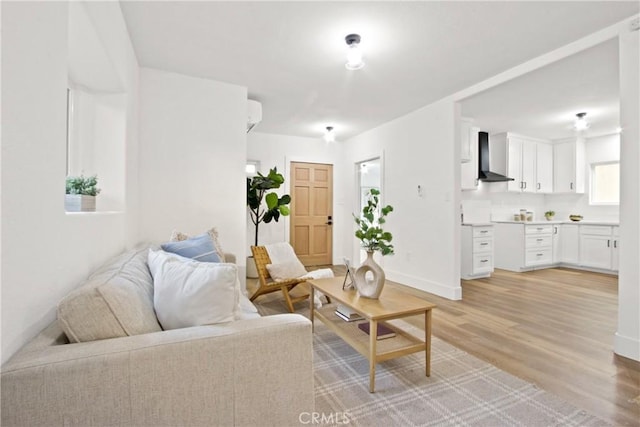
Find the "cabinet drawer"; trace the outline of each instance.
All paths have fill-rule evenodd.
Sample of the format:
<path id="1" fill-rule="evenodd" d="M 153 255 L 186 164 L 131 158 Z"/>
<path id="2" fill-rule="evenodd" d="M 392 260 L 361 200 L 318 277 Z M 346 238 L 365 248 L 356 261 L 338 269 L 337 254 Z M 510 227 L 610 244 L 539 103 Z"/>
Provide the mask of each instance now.
<path id="1" fill-rule="evenodd" d="M 526 250 L 537 248 L 548 248 L 552 246 L 552 237 L 549 235 L 535 235 L 531 236 L 526 236 Z"/>
<path id="2" fill-rule="evenodd" d="M 546 265 L 552 263 L 552 250 L 549 248 L 545 249 L 541 249 L 527 250 L 525 257 L 525 265 L 528 266 Z"/>
<path id="3" fill-rule="evenodd" d="M 583 225 L 580 228 L 580 233 L 583 234 L 594 235 L 607 236 L 611 236 L 612 232 L 612 227 L 608 226 Z"/>
<path id="4" fill-rule="evenodd" d="M 489 237 L 493 236 L 493 228 L 492 226 L 488 226 L 486 227 L 473 227 L 473 236 L 474 238 L 479 237 Z"/>
<path id="5" fill-rule="evenodd" d="M 473 273 L 476 274 L 486 272 L 493 272 L 493 254 L 479 254 L 473 256 Z"/>
<path id="6" fill-rule="evenodd" d="M 473 253 L 476 254 L 487 252 L 493 252 L 493 238 L 477 238 L 473 240 Z"/>
<path id="7" fill-rule="evenodd" d="M 526 226 L 525 227 L 525 232 L 527 235 L 544 234 L 552 234 L 553 230 L 553 226 L 551 225 L 528 225 Z"/>

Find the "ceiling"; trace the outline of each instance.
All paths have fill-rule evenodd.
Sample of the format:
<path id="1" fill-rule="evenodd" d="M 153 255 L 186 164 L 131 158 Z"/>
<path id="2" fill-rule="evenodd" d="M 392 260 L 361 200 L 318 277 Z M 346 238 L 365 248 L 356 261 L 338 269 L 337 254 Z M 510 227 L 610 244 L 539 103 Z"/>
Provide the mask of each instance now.
<path id="1" fill-rule="evenodd" d="M 338 140 L 344 140 L 430 103 L 637 13 L 639 9 L 638 1 L 622 2 L 603 1 L 537 2 L 502 1 L 478 2 L 393 1 L 385 2 L 309 1 L 259 2 L 175 1 L 121 1 L 121 7 L 140 65 L 246 86 L 250 97 L 263 103 L 263 120 L 255 129 L 259 132 L 320 138 L 324 126 L 334 126 Z M 366 66 L 360 71 L 345 70 L 345 35 L 356 32 L 361 35 Z"/>
<path id="2" fill-rule="evenodd" d="M 462 116 L 474 119 L 475 124 L 492 134 L 507 131 L 544 139 L 560 139 L 576 136 L 573 126 L 577 113 L 586 112 L 590 127 L 580 135 L 590 137 L 614 133 L 619 125 L 619 75 L 618 44 L 616 38 L 502 84 L 462 102 Z"/>

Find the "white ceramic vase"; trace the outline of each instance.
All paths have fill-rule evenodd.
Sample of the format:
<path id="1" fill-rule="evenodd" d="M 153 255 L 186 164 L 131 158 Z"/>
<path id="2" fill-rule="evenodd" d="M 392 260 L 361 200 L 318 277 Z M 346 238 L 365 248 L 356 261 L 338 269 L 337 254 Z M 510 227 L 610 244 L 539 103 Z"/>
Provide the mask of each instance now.
<path id="1" fill-rule="evenodd" d="M 385 274 L 382 268 L 373 260 L 373 251 L 368 251 L 366 260 L 362 264 L 356 271 L 354 279 L 356 289 L 360 296 L 372 299 L 378 299 L 383 289 L 385 282 Z M 367 274 L 369 271 L 373 277 L 368 279 Z"/>

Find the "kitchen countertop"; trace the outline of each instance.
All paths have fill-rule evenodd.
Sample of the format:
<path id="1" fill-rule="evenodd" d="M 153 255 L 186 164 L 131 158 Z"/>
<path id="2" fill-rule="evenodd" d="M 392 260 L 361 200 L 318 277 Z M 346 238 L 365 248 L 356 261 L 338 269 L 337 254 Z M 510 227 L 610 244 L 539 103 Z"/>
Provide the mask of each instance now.
<path id="1" fill-rule="evenodd" d="M 465 226 L 493 226 L 495 222 L 466 222 L 461 225 Z"/>
<path id="2" fill-rule="evenodd" d="M 576 224 L 595 225 L 618 226 L 619 222 L 615 221 L 597 220 L 589 220 L 573 221 L 569 220 L 537 221 L 523 221 L 497 220 L 491 222 L 496 223 L 522 224 L 526 225 L 561 224 Z"/>

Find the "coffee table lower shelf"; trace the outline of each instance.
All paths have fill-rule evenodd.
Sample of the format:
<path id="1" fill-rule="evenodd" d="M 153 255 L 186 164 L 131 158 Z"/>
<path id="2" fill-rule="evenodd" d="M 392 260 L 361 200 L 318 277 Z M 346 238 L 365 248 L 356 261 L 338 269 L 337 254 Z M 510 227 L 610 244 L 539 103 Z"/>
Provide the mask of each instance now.
<path id="1" fill-rule="evenodd" d="M 314 309 L 314 318 L 317 318 L 352 347 L 370 361 L 370 392 L 374 392 L 375 382 L 375 364 L 381 362 L 421 351 L 425 352 L 427 357 L 426 376 L 430 375 L 429 356 L 426 342 L 404 331 L 394 324 L 384 323 L 396 332 L 395 337 L 378 340 L 373 340 L 371 336 L 358 328 L 357 324 L 365 322 L 378 323 L 364 319 L 358 321 L 346 322 L 335 314 L 336 306 L 333 304 L 323 306 L 321 309 Z M 375 327 L 372 323 L 370 327 L 372 331 Z"/>

